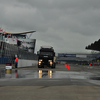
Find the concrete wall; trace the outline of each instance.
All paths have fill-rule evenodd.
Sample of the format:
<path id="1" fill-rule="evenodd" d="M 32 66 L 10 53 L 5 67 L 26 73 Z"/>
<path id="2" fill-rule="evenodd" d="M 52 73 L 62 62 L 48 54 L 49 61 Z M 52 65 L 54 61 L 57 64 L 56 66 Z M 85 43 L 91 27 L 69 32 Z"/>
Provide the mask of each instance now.
<path id="1" fill-rule="evenodd" d="M 37 60 L 28 60 L 18 59 L 18 68 L 21 67 L 28 67 L 33 66 L 37 66 L 38 62 Z"/>

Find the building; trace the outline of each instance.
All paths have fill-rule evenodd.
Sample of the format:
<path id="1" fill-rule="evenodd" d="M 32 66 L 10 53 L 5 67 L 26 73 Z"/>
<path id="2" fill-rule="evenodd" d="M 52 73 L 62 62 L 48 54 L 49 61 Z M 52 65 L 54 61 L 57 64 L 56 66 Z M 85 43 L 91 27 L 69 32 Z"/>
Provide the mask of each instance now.
<path id="1" fill-rule="evenodd" d="M 81 63 L 87 64 L 92 61 L 96 59 L 100 58 L 100 54 L 92 54 L 78 53 L 71 54 L 69 53 L 58 53 L 57 58 L 56 60 L 60 62 L 62 61 L 66 63 L 66 62 L 69 63 L 74 63 L 83 64 Z"/>
<path id="2" fill-rule="evenodd" d="M 27 35 L 29 33 L 33 33 L 37 31 L 29 31 L 29 32 L 15 33 L 5 32 L 3 35 L 1 31 L 0 36 L 0 41 L 6 42 L 7 43 L 12 44 L 16 46 L 18 46 L 22 49 L 27 50 L 30 52 L 34 53 L 36 41 L 36 39 L 29 39 Z"/>
<path id="3" fill-rule="evenodd" d="M 33 33 L 36 31 L 30 31 L 28 32 L 16 33 L 12 33 L 6 32 L 2 34 L 2 31 L 0 34 L 0 64 L 4 64 L 9 62 L 14 64 L 15 55 L 18 55 L 19 59 L 19 64 L 18 62 L 19 66 L 18 64 L 19 68 L 21 65 L 21 67 L 26 65 L 27 66 L 31 66 L 35 64 L 35 61 L 37 64 L 37 56 L 34 52 L 35 48 L 36 39 L 28 39 L 30 38 L 26 35 L 29 33 Z"/>

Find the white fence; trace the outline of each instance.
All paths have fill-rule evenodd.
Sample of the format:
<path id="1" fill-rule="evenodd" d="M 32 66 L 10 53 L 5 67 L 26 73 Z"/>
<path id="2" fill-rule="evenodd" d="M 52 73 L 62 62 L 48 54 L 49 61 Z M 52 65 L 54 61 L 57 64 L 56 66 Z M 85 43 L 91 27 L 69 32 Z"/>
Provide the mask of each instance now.
<path id="1" fill-rule="evenodd" d="M 28 60 L 18 59 L 18 68 L 21 67 L 27 67 L 34 66 L 32 67 L 37 66 L 38 62 L 38 60 Z"/>

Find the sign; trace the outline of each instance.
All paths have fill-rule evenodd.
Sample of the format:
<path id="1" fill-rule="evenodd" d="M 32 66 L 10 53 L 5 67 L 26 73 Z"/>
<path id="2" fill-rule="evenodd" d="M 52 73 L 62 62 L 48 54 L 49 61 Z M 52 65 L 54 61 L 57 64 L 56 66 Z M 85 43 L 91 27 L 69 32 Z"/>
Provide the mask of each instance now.
<path id="1" fill-rule="evenodd" d="M 77 53 L 76 57 L 83 58 L 87 58 L 87 55 L 78 55 Z"/>
<path id="2" fill-rule="evenodd" d="M 58 57 L 76 57 L 76 54 L 58 54 Z"/>
<path id="3" fill-rule="evenodd" d="M 65 54 L 65 57 L 76 57 L 76 54 Z"/>
<path id="4" fill-rule="evenodd" d="M 5 66 L 6 72 L 6 74 L 11 74 L 12 72 L 12 63 L 6 63 L 6 68 Z"/>
<path id="5" fill-rule="evenodd" d="M 58 54 L 58 57 L 64 57 L 64 54 Z"/>

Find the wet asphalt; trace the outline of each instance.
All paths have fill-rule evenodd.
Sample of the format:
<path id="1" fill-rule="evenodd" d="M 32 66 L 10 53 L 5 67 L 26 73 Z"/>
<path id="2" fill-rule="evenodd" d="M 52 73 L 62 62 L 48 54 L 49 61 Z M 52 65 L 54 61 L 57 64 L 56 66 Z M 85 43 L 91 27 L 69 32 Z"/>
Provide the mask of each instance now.
<path id="1" fill-rule="evenodd" d="M 20 68 L 15 69 L 15 68 L 12 69 L 11 73 L 6 72 L 5 68 L 0 68 L 0 99 L 3 100 L 43 100 L 83 100 L 100 100 L 100 67 L 98 66 L 77 65 L 73 65 L 69 64 L 69 70 L 67 65 L 67 67 L 64 66 L 66 65 L 57 65 L 55 69 L 47 68 L 37 68 L 37 65 L 36 67 Z"/>
<path id="2" fill-rule="evenodd" d="M 5 71 L 5 68 L 1 69 L 0 70 L 0 86 L 50 86 L 67 85 L 100 85 L 100 74 L 99 70 L 100 72 L 100 67 L 96 66 L 97 67 L 93 66 L 89 67 L 90 66 L 74 65 L 69 65 L 69 69 L 64 66 L 66 65 L 57 65 L 55 69 L 47 68 L 40 68 L 34 67 L 24 68 L 20 68 L 14 69 L 14 67 L 10 73 L 9 73 Z"/>

